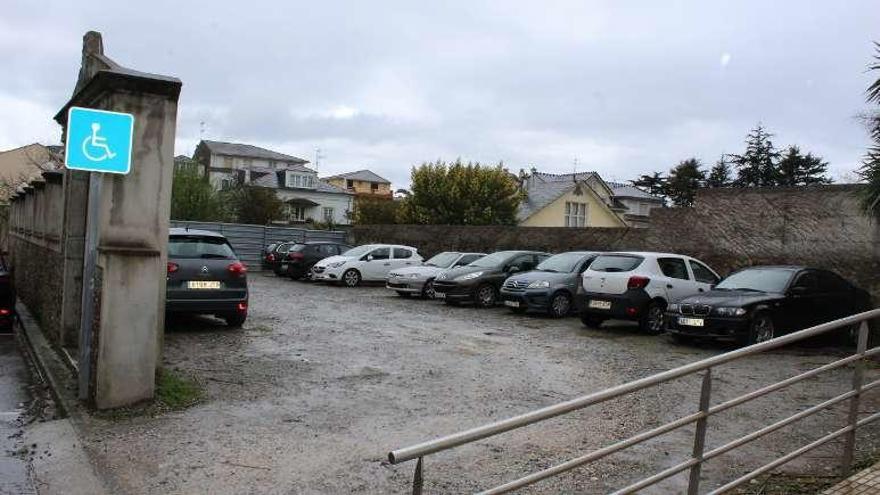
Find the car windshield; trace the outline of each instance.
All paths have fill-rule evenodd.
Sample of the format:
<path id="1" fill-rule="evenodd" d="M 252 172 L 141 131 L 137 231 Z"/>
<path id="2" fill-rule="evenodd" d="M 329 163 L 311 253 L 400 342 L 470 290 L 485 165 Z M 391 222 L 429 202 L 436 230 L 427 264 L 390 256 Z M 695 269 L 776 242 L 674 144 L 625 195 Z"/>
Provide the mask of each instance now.
<path id="1" fill-rule="evenodd" d="M 168 253 L 169 258 L 204 258 L 227 259 L 235 259 L 235 254 L 226 240 L 221 237 L 189 236 L 174 236 L 169 238 Z"/>
<path id="2" fill-rule="evenodd" d="M 626 272 L 631 271 L 640 265 L 644 259 L 640 256 L 630 255 L 600 255 L 591 264 L 589 268 L 590 270 L 602 272 Z"/>
<path id="3" fill-rule="evenodd" d="M 777 293 L 783 292 L 788 284 L 794 272 L 792 270 L 776 269 L 747 269 L 732 274 L 720 282 L 715 288 L 718 290 L 746 290 Z"/>
<path id="4" fill-rule="evenodd" d="M 371 251 L 377 247 L 376 245 L 362 245 L 364 246 L 359 246 L 351 249 L 341 254 L 344 256 L 353 257 L 359 257 L 364 255 Z"/>
<path id="5" fill-rule="evenodd" d="M 516 252 L 508 251 L 501 251 L 486 256 L 473 262 L 467 266 L 489 268 L 495 268 L 504 264 Z"/>
<path id="6" fill-rule="evenodd" d="M 426 266 L 430 266 L 442 268 L 448 268 L 460 257 L 460 253 L 452 252 L 444 252 L 439 254 L 438 254 L 429 259 L 424 263 Z"/>
<path id="7" fill-rule="evenodd" d="M 574 271 L 578 264 L 583 260 L 585 255 L 582 253 L 573 252 L 571 253 L 563 253 L 552 256 L 540 263 L 536 268 L 536 270 L 541 271 L 561 273 L 568 273 Z"/>

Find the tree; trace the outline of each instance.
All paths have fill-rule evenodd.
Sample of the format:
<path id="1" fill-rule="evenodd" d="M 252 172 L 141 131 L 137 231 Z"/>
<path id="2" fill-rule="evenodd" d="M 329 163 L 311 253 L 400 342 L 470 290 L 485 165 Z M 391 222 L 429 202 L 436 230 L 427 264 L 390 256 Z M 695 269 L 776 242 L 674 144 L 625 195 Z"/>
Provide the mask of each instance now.
<path id="1" fill-rule="evenodd" d="M 638 179 L 631 181 L 632 185 L 654 196 L 664 198 L 666 197 L 667 189 L 667 178 L 663 176 L 660 172 L 655 172 L 652 174 L 641 175 Z"/>
<path id="2" fill-rule="evenodd" d="M 494 167 L 471 163 L 464 164 L 459 160 L 451 164 L 439 161 L 432 163 L 426 163 L 412 169 L 410 195 L 402 201 L 399 220 L 404 223 L 425 224 L 456 224 L 460 225 L 515 224 L 517 211 L 523 196 L 516 176 L 510 173 L 500 165 Z"/>
<path id="3" fill-rule="evenodd" d="M 670 170 L 668 178 L 666 182 L 666 191 L 667 195 L 674 205 L 680 207 L 693 205 L 697 189 L 701 187 L 705 179 L 705 173 L 701 168 L 701 164 L 699 160 L 695 158 L 690 158 L 682 161 Z"/>
<path id="4" fill-rule="evenodd" d="M 202 174 L 196 166 L 184 165 L 175 168 L 173 175 L 171 206 L 171 218 L 175 220 L 206 221 L 215 221 L 222 220 L 224 216 L 223 202 L 219 194 L 211 184 L 207 177 Z"/>
<path id="5" fill-rule="evenodd" d="M 360 225 L 383 224 L 393 224 L 397 223 L 397 218 L 400 201 L 394 200 L 371 198 L 357 198 L 356 207 L 354 213 L 353 222 Z"/>
<path id="6" fill-rule="evenodd" d="M 867 184 L 861 195 L 861 204 L 865 213 L 880 221 L 880 111 L 875 110 L 866 120 L 870 138 L 872 142 L 867 151 L 863 161 L 862 166 L 859 170 L 859 175 Z M 880 77 L 867 88 L 867 102 L 880 104 Z M 869 70 L 880 71 L 880 43 L 875 43 L 875 49 L 877 53 L 874 58 L 876 62 L 869 66 Z"/>
<path id="7" fill-rule="evenodd" d="M 731 168 L 723 154 L 721 157 L 711 169 L 705 181 L 705 186 L 711 188 L 729 187 L 732 183 L 731 174 Z"/>
<path id="8" fill-rule="evenodd" d="M 776 169 L 777 186 L 799 186 L 819 184 L 827 184 L 832 181 L 826 176 L 828 164 L 819 157 L 809 153 L 802 155 L 798 146 L 789 146 L 777 164 Z"/>
<path id="9" fill-rule="evenodd" d="M 265 225 L 280 217 L 284 204 L 277 196 L 275 190 L 260 186 L 241 184 L 223 193 L 237 222 L 249 224 Z"/>
<path id="10" fill-rule="evenodd" d="M 773 135 L 766 131 L 760 123 L 746 136 L 746 150 L 742 155 L 730 154 L 731 162 L 737 167 L 737 177 L 733 184 L 739 187 L 760 187 L 775 186 L 777 182 L 776 162 L 779 157 L 779 152 L 775 149 L 771 139 Z"/>

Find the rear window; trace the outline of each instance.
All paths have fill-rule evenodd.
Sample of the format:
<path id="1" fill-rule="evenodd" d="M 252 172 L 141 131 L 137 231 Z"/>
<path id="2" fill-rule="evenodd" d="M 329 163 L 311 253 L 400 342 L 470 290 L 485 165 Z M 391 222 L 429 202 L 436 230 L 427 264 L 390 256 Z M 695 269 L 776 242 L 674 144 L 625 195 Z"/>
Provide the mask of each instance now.
<path id="1" fill-rule="evenodd" d="M 643 262 L 644 258 L 633 255 L 599 255 L 592 263 L 589 268 L 594 271 L 603 272 L 626 272 L 631 271 L 637 267 Z"/>
<path id="2" fill-rule="evenodd" d="M 169 258 L 192 258 L 215 259 L 235 259 L 235 255 L 232 249 L 228 243 L 224 238 L 214 237 L 190 236 L 174 236 L 169 238 L 168 253 Z"/>

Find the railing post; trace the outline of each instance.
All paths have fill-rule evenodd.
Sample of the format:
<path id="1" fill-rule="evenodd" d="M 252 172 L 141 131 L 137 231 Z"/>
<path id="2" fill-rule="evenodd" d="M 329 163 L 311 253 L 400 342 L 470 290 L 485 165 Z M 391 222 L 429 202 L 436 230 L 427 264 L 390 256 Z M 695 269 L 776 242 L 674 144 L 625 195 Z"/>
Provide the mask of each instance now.
<path id="1" fill-rule="evenodd" d="M 857 349 L 856 353 L 863 357 L 854 363 L 854 369 L 852 379 L 852 390 L 857 393 L 850 399 L 850 406 L 847 423 L 852 429 L 846 434 L 841 465 L 841 476 L 848 476 L 852 466 L 856 437 L 856 426 L 858 419 L 858 415 L 860 404 L 860 398 L 863 381 L 863 375 L 865 364 L 864 356 L 866 352 L 869 333 L 869 328 L 868 321 L 866 320 L 861 323 L 859 328 Z"/>
<path id="2" fill-rule="evenodd" d="M 690 475 L 688 489 L 688 495 L 697 495 L 699 490 L 700 478 L 704 452 L 709 408 L 710 406 L 712 376 L 712 368 L 707 368 L 702 381 L 700 400 L 699 405 L 700 411 L 703 415 L 696 423 L 694 442 L 692 456 L 697 462 L 690 470 Z"/>
<path id="3" fill-rule="evenodd" d="M 417 463 L 414 474 L 413 481 L 413 486 L 412 495 L 422 495 L 422 491 L 423 481 L 422 471 L 423 457 L 419 457 Z"/>

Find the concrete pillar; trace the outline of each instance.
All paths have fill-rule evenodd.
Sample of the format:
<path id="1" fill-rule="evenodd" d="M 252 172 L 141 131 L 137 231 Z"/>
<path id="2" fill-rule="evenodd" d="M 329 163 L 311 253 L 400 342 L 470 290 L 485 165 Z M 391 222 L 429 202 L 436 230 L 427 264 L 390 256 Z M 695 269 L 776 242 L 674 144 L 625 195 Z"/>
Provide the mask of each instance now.
<path id="1" fill-rule="evenodd" d="M 121 67 L 103 54 L 103 44 L 99 33 L 89 32 L 84 37 L 82 66 L 74 95 L 54 118 L 65 127 L 69 106 L 79 106 L 133 114 L 134 120 L 131 172 L 127 175 L 104 174 L 101 200 L 95 298 L 95 317 L 92 323 L 92 357 L 88 395 L 98 409 L 124 406 L 153 397 L 156 369 L 160 361 L 161 339 L 164 327 L 165 284 L 173 157 L 178 97 L 182 83 L 176 78 L 144 73 Z"/>
<path id="2" fill-rule="evenodd" d="M 64 197 L 62 234 L 61 238 L 63 258 L 63 280 L 60 346 L 72 347 L 77 346 L 81 314 L 83 257 L 88 186 L 88 173 L 70 170 L 66 170 L 64 176 Z"/>

